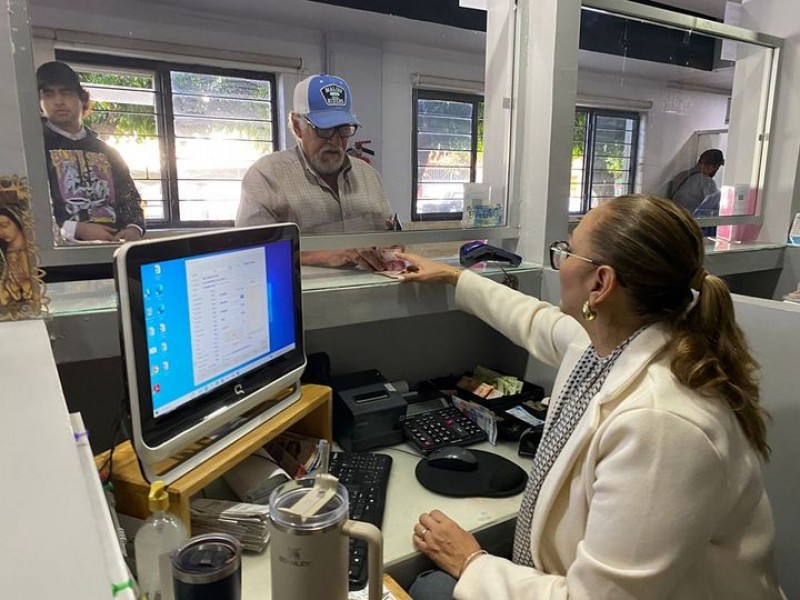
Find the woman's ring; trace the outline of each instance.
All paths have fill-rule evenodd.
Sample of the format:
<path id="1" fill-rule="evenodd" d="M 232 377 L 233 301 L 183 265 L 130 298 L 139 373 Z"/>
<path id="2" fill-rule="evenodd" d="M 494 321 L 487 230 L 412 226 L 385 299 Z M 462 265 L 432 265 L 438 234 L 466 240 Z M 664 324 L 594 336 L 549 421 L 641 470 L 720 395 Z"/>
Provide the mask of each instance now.
<path id="1" fill-rule="evenodd" d="M 424 527 L 423 528 L 420 534 L 419 533 L 419 537 L 424 539 L 425 536 L 429 530 L 428 528 Z"/>

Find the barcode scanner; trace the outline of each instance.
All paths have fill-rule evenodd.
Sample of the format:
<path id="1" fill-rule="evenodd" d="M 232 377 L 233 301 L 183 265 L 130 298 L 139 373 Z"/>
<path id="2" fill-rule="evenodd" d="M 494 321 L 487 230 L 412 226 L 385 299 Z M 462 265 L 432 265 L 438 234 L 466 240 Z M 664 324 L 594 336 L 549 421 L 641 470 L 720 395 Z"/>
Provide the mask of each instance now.
<path id="1" fill-rule="evenodd" d="M 522 258 L 518 255 L 499 247 L 493 246 L 480 241 L 472 241 L 461 246 L 459 254 L 460 264 L 465 267 L 469 267 L 480 262 L 494 261 L 499 262 L 506 262 L 516 267 L 521 263 Z"/>

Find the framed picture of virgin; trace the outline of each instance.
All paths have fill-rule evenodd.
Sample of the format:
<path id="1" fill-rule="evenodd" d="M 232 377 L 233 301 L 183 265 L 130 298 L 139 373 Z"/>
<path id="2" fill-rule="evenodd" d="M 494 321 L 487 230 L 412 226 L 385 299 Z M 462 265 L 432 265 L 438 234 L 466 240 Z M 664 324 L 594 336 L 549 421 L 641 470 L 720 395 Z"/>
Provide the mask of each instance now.
<path id="1" fill-rule="evenodd" d="M 30 209 L 30 190 L 26 178 L 15 175 L 0 175 L 0 321 L 14 320 L 40 317 L 46 309 L 45 285 L 43 279 L 44 272 L 39 268 L 39 258 L 33 235 L 33 221 Z"/>

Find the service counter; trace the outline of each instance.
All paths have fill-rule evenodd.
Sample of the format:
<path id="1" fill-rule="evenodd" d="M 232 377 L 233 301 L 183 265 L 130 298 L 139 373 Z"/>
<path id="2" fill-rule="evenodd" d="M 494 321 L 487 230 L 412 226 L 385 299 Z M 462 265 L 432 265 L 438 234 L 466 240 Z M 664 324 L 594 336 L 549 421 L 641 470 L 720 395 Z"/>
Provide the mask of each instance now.
<path id="1" fill-rule="evenodd" d="M 705 250 L 707 270 L 718 276 L 738 275 L 763 271 L 782 270 L 784 262 L 785 244 L 762 242 L 731 242 L 723 240 L 711 240 L 707 238 Z"/>
<path id="2" fill-rule="evenodd" d="M 331 371 L 335 374 L 378 368 L 389 380 L 404 379 L 412 384 L 428 378 L 470 370 L 480 364 L 520 375 L 525 374 L 527 354 L 476 318 L 455 309 L 454 288 L 446 285 L 419 285 L 405 284 L 385 276 L 363 271 L 303 267 L 302 287 L 306 354 L 325 352 L 330 357 Z M 46 291 L 51 299 L 51 316 L 47 326 L 69 410 L 82 413 L 87 427 L 93 431 L 92 446 L 95 454 L 109 448 L 120 405 L 126 396 L 120 348 L 116 294 L 111 280 L 51 284 Z M 503 268 L 518 279 L 520 289 L 527 294 L 538 294 L 541 288 L 541 265 L 524 263 L 517 268 Z M 475 268 L 496 281 L 505 277 L 501 268 Z"/>
<path id="3" fill-rule="evenodd" d="M 302 283 L 305 331 L 313 331 L 385 320 L 448 312 L 455 309 L 453 289 L 448 286 L 426 286 L 406 285 L 382 275 L 357 270 L 304 267 Z M 47 289 L 52 317 L 48 324 L 55 356 L 59 364 L 120 356 L 116 295 L 112 279 L 91 281 L 61 282 L 48 285 Z M 782 244 L 755 242 L 742 243 L 717 241 L 706 245 L 708 271 L 721 276 L 736 276 L 769 272 L 779 274 L 784 265 L 786 247 Z M 521 290 L 537 296 L 541 293 L 542 265 L 535 263 L 524 263 L 516 268 L 504 267 L 506 272 L 514 274 L 519 280 Z M 474 269 L 493 279 L 502 280 L 504 273 L 500 267 L 476 265 Z M 444 260 L 457 265 L 456 258 Z M 749 294 L 746 290 L 735 289 L 739 293 Z M 754 291 L 753 296 L 765 296 Z"/>
<path id="4" fill-rule="evenodd" d="M 307 332 L 324 329 L 401 318 L 434 314 L 455 310 L 453 287 L 444 285 L 430 286 L 404 285 L 398 280 L 374 273 L 354 270 L 303 267 L 302 277 L 304 327 Z M 47 287 L 52 317 L 48 323 L 54 353 L 58 364 L 108 358 L 120 356 L 117 302 L 113 280 L 52 283 Z M 536 264 L 524 263 L 517 268 L 503 267 L 507 273 L 515 275 L 522 291 L 534 295 L 539 293 L 542 267 Z M 503 269 L 496 267 L 477 266 L 472 268 L 493 279 L 502 280 L 504 275 Z"/>

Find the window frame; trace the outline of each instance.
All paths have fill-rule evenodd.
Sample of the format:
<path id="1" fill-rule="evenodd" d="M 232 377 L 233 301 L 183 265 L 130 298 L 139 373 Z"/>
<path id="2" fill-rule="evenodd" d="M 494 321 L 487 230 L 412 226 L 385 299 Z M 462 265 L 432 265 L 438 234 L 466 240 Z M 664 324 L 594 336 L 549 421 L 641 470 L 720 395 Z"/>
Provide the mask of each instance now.
<path id="1" fill-rule="evenodd" d="M 174 112 L 170 73 L 177 71 L 206 75 L 217 75 L 266 81 L 270 82 L 270 120 L 272 131 L 272 153 L 279 150 L 279 137 L 277 83 L 276 74 L 270 71 L 261 71 L 210 66 L 205 65 L 137 58 L 90 52 L 55 49 L 55 59 L 63 61 L 74 67 L 91 67 L 134 69 L 153 71 L 157 121 L 160 132 L 158 136 L 162 177 L 162 191 L 165 219 L 145 221 L 149 230 L 192 229 L 229 227 L 234 225 L 234 220 L 180 220 L 180 198 L 178 192 L 178 182 Z"/>
<path id="2" fill-rule="evenodd" d="M 419 182 L 418 145 L 419 127 L 418 104 L 419 100 L 436 100 L 468 103 L 473 105 L 472 117 L 470 159 L 470 183 L 474 183 L 476 178 L 479 131 L 479 104 L 484 103 L 485 111 L 485 99 L 483 95 L 471 93 L 448 91 L 426 88 L 414 87 L 412 91 L 412 121 L 411 160 L 412 189 L 411 218 L 412 222 L 445 221 L 458 221 L 462 219 L 463 213 L 440 212 L 436 213 L 420 213 L 417 209 L 418 199 L 417 195 Z"/>
<path id="3" fill-rule="evenodd" d="M 639 144 L 642 121 L 642 113 L 635 111 L 585 105 L 577 105 L 574 114 L 583 113 L 587 114 L 586 131 L 584 142 L 584 157 L 583 164 L 581 209 L 577 212 L 569 212 L 569 217 L 579 217 L 585 215 L 592 207 L 592 198 L 591 193 L 593 184 L 596 132 L 596 121 L 598 117 L 605 117 L 622 118 L 635 120 L 631 145 L 632 152 L 629 158 L 631 167 L 629 170 L 630 176 L 627 193 L 635 193 L 637 182 L 639 178 Z"/>

